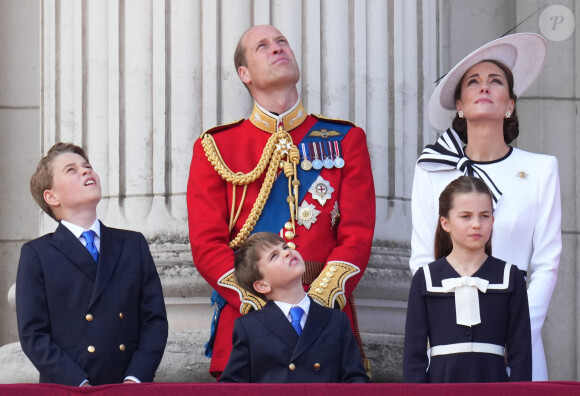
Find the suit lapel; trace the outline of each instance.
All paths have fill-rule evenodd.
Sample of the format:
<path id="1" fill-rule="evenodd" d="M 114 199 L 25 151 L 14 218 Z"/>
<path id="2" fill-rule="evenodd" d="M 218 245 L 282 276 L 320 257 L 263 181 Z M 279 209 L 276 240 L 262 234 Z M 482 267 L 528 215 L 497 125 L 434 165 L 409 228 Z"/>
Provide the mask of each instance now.
<path id="1" fill-rule="evenodd" d="M 97 265 L 91 255 L 78 238 L 65 226 L 59 223 L 59 224 L 53 236 L 52 245 L 64 255 L 82 272 L 94 283 L 97 272 Z"/>
<path id="2" fill-rule="evenodd" d="M 291 360 L 295 359 L 309 348 L 311 344 L 317 340 L 329 321 L 331 312 L 315 302 L 310 297 L 310 306 L 306 322 L 293 354 Z"/>
<path id="3" fill-rule="evenodd" d="M 290 348 L 294 349 L 299 339 L 298 335 L 288 320 L 278 306 L 273 301 L 269 301 L 265 307 L 256 312 L 256 318 L 262 322 L 268 329 Z"/>
<path id="4" fill-rule="evenodd" d="M 114 236 L 111 230 L 109 229 L 101 223 L 101 246 L 95 283 L 89 306 L 93 304 L 100 295 L 108 283 L 111 276 L 118 262 L 123 246 L 123 239 Z"/>

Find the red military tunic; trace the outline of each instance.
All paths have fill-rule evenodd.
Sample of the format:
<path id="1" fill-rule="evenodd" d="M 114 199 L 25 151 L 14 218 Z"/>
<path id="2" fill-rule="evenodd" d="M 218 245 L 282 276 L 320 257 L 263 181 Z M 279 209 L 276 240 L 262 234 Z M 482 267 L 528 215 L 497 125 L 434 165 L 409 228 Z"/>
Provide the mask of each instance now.
<path id="1" fill-rule="evenodd" d="M 306 289 L 326 265 L 331 274 L 339 275 L 343 269 L 327 262 L 337 262 L 358 270 L 344 277 L 344 297 L 348 298 L 360 280 L 369 260 L 375 221 L 375 201 L 374 186 L 365 134 L 362 129 L 353 126 L 341 142 L 342 157 L 346 163 L 343 168 L 322 169 L 320 175 L 334 190 L 323 205 L 308 192 L 303 199 L 320 211 L 314 222 L 310 220 L 310 228 L 296 224 L 296 236 L 291 239 L 307 263 L 307 272 L 303 279 Z M 222 279 L 233 270 L 234 252 L 228 245 L 236 236 L 246 221 L 262 186 L 265 172 L 248 186 L 239 217 L 230 233 L 229 226 L 234 196 L 232 184 L 225 181 L 216 171 L 208 159 L 200 138 L 195 143 L 188 184 L 187 195 L 189 230 L 194 263 L 200 274 L 227 302 L 221 313 L 217 329 L 210 369 L 211 374 L 218 374 L 225 368 L 232 346 L 232 335 L 234 320 L 239 317 L 242 304 L 240 292 L 230 287 L 224 287 Z M 215 128 L 205 133 L 211 133 L 224 163 L 234 172 L 248 173 L 256 167 L 268 140 L 276 129 L 278 123 L 275 115 L 266 112 L 256 105 L 250 119 Z M 283 122 L 296 146 L 317 121 L 316 117 L 306 115 L 301 103 L 297 103 L 292 109 L 279 117 Z M 243 186 L 236 186 L 234 213 L 243 197 Z M 344 310 L 352 321 L 351 305 L 346 304 Z M 279 207 L 290 215 L 288 204 L 284 201 Z M 315 289 L 322 291 L 318 285 L 313 285 L 311 292 Z M 301 185 L 300 189 L 311 187 Z"/>

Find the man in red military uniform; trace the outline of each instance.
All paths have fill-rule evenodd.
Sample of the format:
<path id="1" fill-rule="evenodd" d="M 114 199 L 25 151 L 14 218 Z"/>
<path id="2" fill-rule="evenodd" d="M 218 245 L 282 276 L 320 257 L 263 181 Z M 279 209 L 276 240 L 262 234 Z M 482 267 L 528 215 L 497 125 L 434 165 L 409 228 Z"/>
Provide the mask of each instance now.
<path id="1" fill-rule="evenodd" d="M 239 76 L 256 103 L 249 119 L 214 128 L 204 133 L 195 143 L 189 178 L 187 194 L 190 240 L 194 262 L 199 272 L 219 294 L 222 304 L 215 330 L 210 373 L 218 377 L 227 363 L 232 345 L 233 322 L 237 317 L 263 305 L 263 301 L 245 291 L 235 283 L 233 276 L 234 252 L 252 232 L 265 231 L 280 233 L 291 247 L 298 247 L 306 262 L 307 269 L 303 279 L 304 286 L 313 300 L 323 305 L 343 309 L 350 318 L 355 331 L 352 293 L 361 278 L 369 260 L 375 221 L 375 195 L 369 155 L 364 131 L 348 122 L 331 120 L 307 114 L 298 97 L 297 85 L 300 74 L 293 52 L 286 39 L 275 27 L 265 25 L 252 27 L 241 36 L 234 59 Z"/>

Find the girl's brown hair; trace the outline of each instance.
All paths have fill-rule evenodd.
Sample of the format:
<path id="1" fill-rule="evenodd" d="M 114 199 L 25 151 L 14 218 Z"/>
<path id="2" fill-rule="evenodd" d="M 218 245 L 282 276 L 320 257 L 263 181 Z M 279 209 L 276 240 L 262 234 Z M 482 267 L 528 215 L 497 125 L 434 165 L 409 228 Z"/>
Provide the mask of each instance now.
<path id="1" fill-rule="evenodd" d="M 447 186 L 440 195 L 439 200 L 439 218 L 435 235 L 434 248 L 434 256 L 436 260 L 450 254 L 453 248 L 451 237 L 449 233 L 443 229 L 440 219 L 443 217 L 448 218 L 450 210 L 453 208 L 454 199 L 457 194 L 474 193 L 479 193 L 488 195 L 491 203 L 493 202 L 491 193 L 488 187 L 481 179 L 470 176 L 461 176 L 447 185 Z M 491 242 L 491 234 L 489 239 L 485 245 L 485 253 L 490 256 L 492 249 Z"/>

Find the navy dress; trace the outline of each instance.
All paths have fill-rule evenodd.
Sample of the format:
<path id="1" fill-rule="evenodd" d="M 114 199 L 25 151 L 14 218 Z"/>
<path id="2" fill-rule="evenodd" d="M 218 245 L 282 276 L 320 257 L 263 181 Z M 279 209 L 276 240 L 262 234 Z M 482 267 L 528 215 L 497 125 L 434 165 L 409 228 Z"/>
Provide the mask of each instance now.
<path id="1" fill-rule="evenodd" d="M 454 292 L 443 292 L 442 280 L 461 277 L 444 257 L 418 270 L 412 280 L 409 297 L 405 332 L 404 355 L 404 381 L 437 383 L 458 382 L 487 382 L 530 381 L 532 376 L 531 336 L 530 321 L 525 279 L 519 268 L 490 256 L 473 276 L 490 282 L 485 293 L 478 292 L 481 323 L 471 326 L 457 324 Z M 506 368 L 506 358 L 510 371 L 509 377 Z M 435 347 L 428 351 L 428 347 Z"/>

